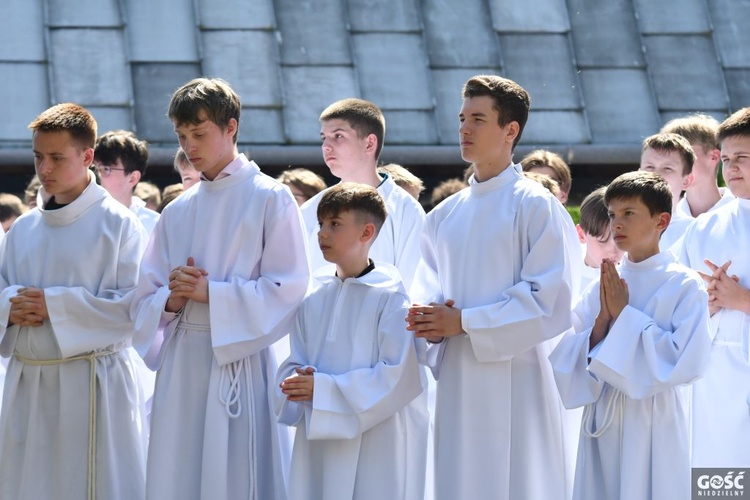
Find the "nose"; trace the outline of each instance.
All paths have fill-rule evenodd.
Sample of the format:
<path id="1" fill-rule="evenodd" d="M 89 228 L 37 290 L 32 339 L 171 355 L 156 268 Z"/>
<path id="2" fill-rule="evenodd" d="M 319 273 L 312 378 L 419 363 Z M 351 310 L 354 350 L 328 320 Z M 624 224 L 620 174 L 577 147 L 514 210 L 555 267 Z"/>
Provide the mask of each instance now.
<path id="1" fill-rule="evenodd" d="M 321 147 L 324 152 L 329 152 L 333 149 L 332 148 L 328 139 L 324 139 L 321 144 Z"/>
<path id="2" fill-rule="evenodd" d="M 36 169 L 38 173 L 46 173 L 51 169 L 50 167 L 51 163 L 47 161 L 43 158 L 37 158 L 36 161 Z"/>
<path id="3" fill-rule="evenodd" d="M 462 137 L 467 134 L 468 134 L 468 121 L 464 121 L 460 123 L 459 130 L 459 136 Z"/>

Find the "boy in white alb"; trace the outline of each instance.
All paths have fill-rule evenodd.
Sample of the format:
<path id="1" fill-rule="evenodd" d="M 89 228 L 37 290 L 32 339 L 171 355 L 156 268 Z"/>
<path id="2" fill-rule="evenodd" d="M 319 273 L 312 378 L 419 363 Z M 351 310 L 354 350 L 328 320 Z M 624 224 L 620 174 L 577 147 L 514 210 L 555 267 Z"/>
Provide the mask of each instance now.
<path id="1" fill-rule="evenodd" d="M 492 74 L 473 77 L 464 85 L 459 134 L 463 159 L 476 165 L 469 187 L 448 198 L 430 212 L 425 227 L 422 250 L 425 263 L 440 281 L 432 303 L 411 307 L 407 318 L 410 330 L 432 342 L 427 355 L 438 380 L 435 440 L 435 493 L 438 500 L 485 498 L 503 499 L 542 498 L 549 500 L 570 498 L 569 483 L 572 474 L 564 428 L 565 412 L 557 393 L 547 357 L 550 351 L 549 340 L 569 328 L 572 295 L 571 260 L 566 239 L 566 226 L 574 233 L 571 219 L 560 202 L 541 185 L 523 176 L 520 166 L 512 164 L 512 153 L 527 120 L 530 99 L 527 92 L 516 83 Z M 573 257 L 580 262 L 580 251 Z"/>
<path id="2" fill-rule="evenodd" d="M 423 391 L 414 340 L 403 320 L 409 306 L 409 300 L 395 267 L 368 259 L 368 252 L 386 217 L 385 204 L 375 188 L 353 183 L 340 183 L 328 190 L 317 207 L 320 222 L 319 246 L 326 259 L 335 265 L 320 268 L 315 274 L 317 286 L 300 307 L 291 336 L 291 355 L 278 371 L 282 402 L 277 411 L 281 423 L 297 426 L 289 485 L 290 497 L 296 500 L 339 499 L 408 500 L 424 498 L 424 473 L 423 454 L 414 447 L 424 445 L 415 436 L 429 424 L 417 397 Z"/>
<path id="3" fill-rule="evenodd" d="M 267 389 L 274 379 L 277 365 L 268 347 L 286 333 L 294 312 L 306 292 L 309 276 L 303 229 L 297 205 L 286 187 L 260 172 L 259 167 L 237 151 L 236 144 L 241 106 L 238 95 L 222 80 L 201 78 L 190 81 L 174 93 L 168 110 L 181 146 L 193 166 L 201 172 L 202 180 L 165 207 L 145 254 L 133 309 L 137 330 L 134 345 L 153 368 L 158 368 L 152 412 L 148 463 L 147 498 L 155 500 L 225 500 L 238 498 L 285 499 L 285 462 L 288 458 L 288 445 L 279 431 Z"/>
<path id="4" fill-rule="evenodd" d="M 750 108 L 743 108 L 732 115 L 719 126 L 718 137 L 721 147 L 723 176 L 735 198 L 720 208 L 702 215 L 695 220 L 685 237 L 680 258 L 681 262 L 702 273 L 708 285 L 712 344 L 710 348 L 710 360 L 704 377 L 695 383 L 693 389 L 693 467 L 750 467 L 750 363 L 748 359 L 748 346 L 750 342 L 750 226 Z"/>
<path id="5" fill-rule="evenodd" d="M 621 260 L 624 252 L 617 247 L 612 235 L 607 207 L 603 197 L 607 187 L 600 187 L 585 197 L 580 207 L 580 216 L 579 223 L 576 227 L 580 243 L 585 245 L 584 265 L 582 271 L 580 291 L 582 292 L 594 281 L 599 279 L 601 263 L 606 259 L 617 265 Z"/>
<path id="6" fill-rule="evenodd" d="M 137 281 L 139 262 L 148 237 L 135 216 L 97 184 L 89 169 L 95 156 L 96 122 L 86 109 L 70 103 L 50 107 L 31 123 L 35 168 L 42 185 L 37 196 L 38 206 L 16 220 L 0 247 L 0 352 L 11 359 L 8 368 L 0 426 L 0 498 L 17 500 L 106 498 L 116 500 L 143 499 L 145 477 L 144 402 L 138 399 L 133 365 L 125 352 L 134 332 L 129 312 Z"/>
<path id="7" fill-rule="evenodd" d="M 410 290 L 414 274 L 420 261 L 419 240 L 425 217 L 424 211 L 419 203 L 405 191 L 398 186 L 390 176 L 378 174 L 376 166 L 382 149 L 385 132 L 385 119 L 380 109 L 371 102 L 352 98 L 335 102 L 323 111 L 320 117 L 323 159 L 333 174 L 344 182 L 355 182 L 365 184 L 376 188 L 385 201 L 389 215 L 370 252 L 370 258 L 394 265 L 400 271 L 406 291 Z M 327 264 L 317 244 L 317 206 L 325 191 L 322 191 L 302 205 L 301 209 L 308 233 L 311 270 Z"/>
<path id="8" fill-rule="evenodd" d="M 620 176 L 607 187 L 605 197 L 611 220 L 611 232 L 618 247 L 626 253 L 618 273 L 613 262 L 606 260 L 602 263 L 599 286 L 590 286 L 574 311 L 573 331 L 563 338 L 550 357 L 561 397 L 568 408 L 584 407 L 573 496 L 574 500 L 644 500 L 681 499 L 690 497 L 689 413 L 683 387 L 701 375 L 706 364 L 709 344 L 707 294 L 697 273 L 677 263 L 672 251 L 659 252 L 659 237 L 670 221 L 672 196 L 668 184 L 661 176 L 647 172 L 631 172 Z"/>

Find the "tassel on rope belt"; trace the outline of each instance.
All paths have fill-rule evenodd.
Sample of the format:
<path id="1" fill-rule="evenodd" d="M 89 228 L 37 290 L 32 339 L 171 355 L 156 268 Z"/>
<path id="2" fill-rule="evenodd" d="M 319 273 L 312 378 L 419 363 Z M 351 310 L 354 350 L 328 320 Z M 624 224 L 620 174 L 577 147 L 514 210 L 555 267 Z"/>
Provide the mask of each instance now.
<path id="1" fill-rule="evenodd" d="M 24 364 L 36 366 L 48 366 L 64 364 L 76 361 L 88 361 L 90 366 L 89 409 L 89 433 L 87 498 L 90 500 L 95 500 L 96 496 L 96 427 L 97 420 L 96 375 L 96 360 L 101 357 L 110 355 L 119 352 L 116 350 L 105 350 L 101 351 L 95 351 L 68 358 L 41 360 L 31 359 L 16 355 L 15 358 Z"/>

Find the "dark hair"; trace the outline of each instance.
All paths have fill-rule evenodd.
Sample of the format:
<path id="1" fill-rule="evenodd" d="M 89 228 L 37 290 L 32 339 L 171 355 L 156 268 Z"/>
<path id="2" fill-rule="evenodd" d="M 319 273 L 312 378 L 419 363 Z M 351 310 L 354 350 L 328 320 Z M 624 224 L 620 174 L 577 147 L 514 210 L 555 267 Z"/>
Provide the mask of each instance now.
<path id="1" fill-rule="evenodd" d="M 605 198 L 606 185 L 598 188 L 585 197 L 580 207 L 580 216 L 579 223 L 582 230 L 586 233 L 596 238 L 604 237 L 608 232 L 610 225 L 610 221 L 608 213 L 608 207 Z"/>
<path id="2" fill-rule="evenodd" d="M 681 158 L 683 163 L 683 176 L 689 175 L 692 171 L 693 165 L 696 158 L 695 154 L 690 143 L 686 138 L 674 133 L 660 133 L 648 137 L 643 141 L 642 150 L 651 149 L 660 152 L 668 153 L 677 152 Z"/>
<path id="3" fill-rule="evenodd" d="M 468 186 L 466 182 L 459 178 L 452 178 L 444 181 L 437 185 L 433 190 L 430 197 L 430 207 L 433 208 L 449 197 L 459 192 Z"/>
<path id="4" fill-rule="evenodd" d="M 652 216 L 659 213 L 672 213 L 672 193 L 668 183 L 661 175 L 652 172 L 640 171 L 635 171 L 620 175 L 607 186 L 604 197 L 608 206 L 614 199 L 620 200 L 637 199 L 643 202 Z"/>
<path id="5" fill-rule="evenodd" d="M 717 135 L 719 144 L 720 143 L 729 137 L 738 136 L 750 137 L 750 107 L 746 107 L 737 111 L 731 115 L 720 124 Z"/>
<path id="6" fill-rule="evenodd" d="M 134 133 L 124 130 L 114 130 L 106 133 L 100 136 L 96 142 L 94 154 L 94 159 L 99 162 L 105 165 L 114 165 L 118 159 L 121 161 L 126 174 L 137 171 L 144 175 L 147 167 L 149 155 L 148 146 L 146 142 L 137 138 Z"/>
<path id="7" fill-rule="evenodd" d="M 320 115 L 319 121 L 322 122 L 338 119 L 346 121 L 356 132 L 358 137 L 362 139 L 372 134 L 376 135 L 377 145 L 375 153 L 375 160 L 378 161 L 383 146 L 386 127 L 385 124 L 385 118 L 380 108 L 373 103 L 365 100 L 354 98 L 348 98 L 336 102 L 328 106 Z"/>
<path id="8" fill-rule="evenodd" d="M 350 182 L 343 182 L 336 185 L 327 190 L 321 198 L 317 211 L 318 220 L 328 217 L 334 217 L 344 212 L 353 212 L 360 222 L 373 223 L 378 234 L 387 216 L 387 211 L 384 200 L 375 188 L 362 184 Z"/>
<path id="9" fill-rule="evenodd" d="M 500 126 L 504 126 L 513 121 L 517 122 L 519 126 L 519 132 L 513 143 L 514 148 L 519 142 L 528 118 L 530 103 L 530 97 L 526 90 L 512 80 L 495 75 L 478 75 L 469 79 L 463 86 L 462 93 L 462 98 L 471 98 L 483 96 L 490 96 L 494 102 L 493 108 L 498 112 L 498 122 Z"/>
<path id="10" fill-rule="evenodd" d="M 72 103 L 62 103 L 51 107 L 44 111 L 28 125 L 28 128 L 34 132 L 68 132 L 73 139 L 78 142 L 84 148 L 93 148 L 95 144 L 97 132 L 97 125 L 96 121 L 89 111 L 82 106 Z"/>
<path id="11" fill-rule="evenodd" d="M 241 109 L 240 98 L 227 82 L 218 78 L 196 78 L 187 83 L 174 92 L 169 105 L 168 116 L 172 122 L 178 126 L 186 124 L 198 125 L 202 123 L 201 112 L 205 112 L 205 118 L 219 126 L 223 131 L 233 117 L 239 125 Z M 234 142 L 237 142 L 238 129 L 234 136 Z"/>

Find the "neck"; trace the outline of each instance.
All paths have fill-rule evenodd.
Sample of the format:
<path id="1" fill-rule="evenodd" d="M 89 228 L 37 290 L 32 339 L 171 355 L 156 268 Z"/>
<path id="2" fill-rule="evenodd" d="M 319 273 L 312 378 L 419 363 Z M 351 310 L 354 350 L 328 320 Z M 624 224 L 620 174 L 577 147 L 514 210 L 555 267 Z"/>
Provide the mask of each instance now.
<path id="1" fill-rule="evenodd" d="M 354 182 L 371 186 L 377 188 L 382 181 L 382 179 L 375 169 L 368 169 L 352 172 L 351 174 L 341 178 L 341 182 Z"/>
<path id="2" fill-rule="evenodd" d="M 483 182 L 497 176 L 508 168 L 512 163 L 512 156 L 508 155 L 498 159 L 485 162 L 477 162 L 474 164 L 475 168 L 475 179 L 479 182 Z"/>
<path id="3" fill-rule="evenodd" d="M 202 172 L 205 177 L 209 180 L 214 180 L 222 170 L 234 160 L 239 154 L 236 144 L 231 151 L 221 157 L 220 161 L 218 161 L 216 165 L 209 170 Z"/>
<path id="4" fill-rule="evenodd" d="M 365 255 L 364 257 L 360 257 L 348 262 L 340 262 L 336 264 L 336 269 L 337 277 L 343 281 L 345 279 L 359 276 L 369 265 L 369 258 Z"/>
<path id="5" fill-rule="evenodd" d="M 693 184 L 687 191 L 685 196 L 692 215 L 696 217 L 706 212 L 714 206 L 721 198 L 721 194 L 718 187 L 711 178 L 711 182 L 707 182 L 699 184 Z"/>
<path id="6" fill-rule="evenodd" d="M 122 204 L 129 208 L 132 204 L 132 195 L 120 195 L 114 198 Z"/>
<path id="7" fill-rule="evenodd" d="M 638 263 L 643 261 L 653 256 L 658 254 L 660 252 L 657 239 L 657 242 L 636 250 L 628 252 L 628 257 L 630 261 L 634 263 Z"/>

